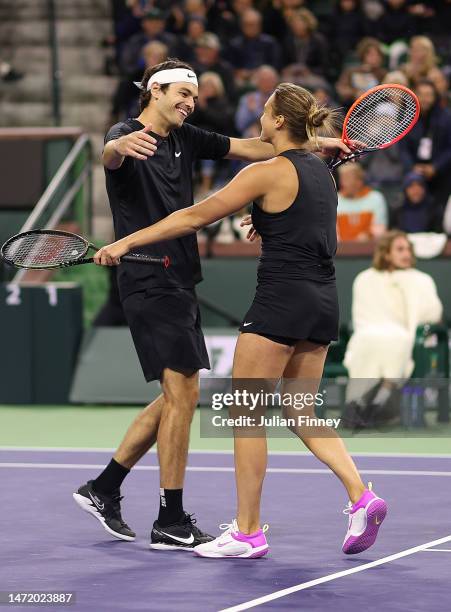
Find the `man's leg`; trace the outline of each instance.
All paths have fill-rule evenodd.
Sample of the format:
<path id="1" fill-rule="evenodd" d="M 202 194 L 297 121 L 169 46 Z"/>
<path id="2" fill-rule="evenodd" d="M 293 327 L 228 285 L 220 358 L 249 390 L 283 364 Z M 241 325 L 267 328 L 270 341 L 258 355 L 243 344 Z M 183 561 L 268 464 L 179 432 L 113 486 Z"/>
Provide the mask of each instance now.
<path id="1" fill-rule="evenodd" d="M 214 539 L 198 529 L 183 508 L 183 488 L 187 459 L 190 427 L 199 396 L 199 381 L 198 372 L 178 372 L 166 368 L 163 373 L 162 386 L 164 401 L 157 435 L 158 453 L 160 465 L 160 506 L 158 518 L 153 527 L 150 546 L 154 549 L 183 549 L 192 550 L 196 545 Z"/>
<path id="2" fill-rule="evenodd" d="M 94 481 L 93 485 L 95 490 L 105 494 L 109 494 L 119 488 L 132 467 L 142 458 L 156 441 L 158 428 L 161 416 L 164 400 L 163 395 L 160 395 L 150 404 L 139 413 L 131 424 L 112 459 L 105 469 Z"/>
<path id="3" fill-rule="evenodd" d="M 164 402 L 163 395 L 159 395 L 155 400 L 144 408 L 136 417 L 129 427 L 114 456 L 115 460 L 126 468 L 131 469 L 148 451 L 156 442 L 157 438 L 157 434 Z"/>
<path id="4" fill-rule="evenodd" d="M 164 400 L 162 394 L 142 411 L 138 415 L 130 426 L 116 453 L 104 470 L 94 481 L 90 481 L 78 489 L 73 496 L 75 500 L 83 509 L 97 518 L 102 524 L 106 531 L 118 538 L 128 541 L 135 540 L 135 534 L 122 518 L 120 504 L 120 486 L 130 470 L 148 450 L 155 443 Z"/>
<path id="5" fill-rule="evenodd" d="M 163 373 L 162 386 L 164 401 L 157 437 L 160 468 L 160 507 L 158 519 L 158 524 L 163 527 L 176 523 L 181 520 L 184 514 L 182 496 L 188 449 L 190 428 L 194 412 L 197 405 L 199 394 L 198 388 L 199 382 L 198 372 L 181 373 L 166 368 Z"/>
<path id="6" fill-rule="evenodd" d="M 157 437 L 160 468 L 160 483 L 162 488 L 174 489 L 183 487 L 187 458 L 190 428 L 193 415 L 199 399 L 199 377 L 198 372 L 184 373 L 171 370 L 167 368 L 163 373 L 162 385 L 164 404 L 159 425 Z"/>

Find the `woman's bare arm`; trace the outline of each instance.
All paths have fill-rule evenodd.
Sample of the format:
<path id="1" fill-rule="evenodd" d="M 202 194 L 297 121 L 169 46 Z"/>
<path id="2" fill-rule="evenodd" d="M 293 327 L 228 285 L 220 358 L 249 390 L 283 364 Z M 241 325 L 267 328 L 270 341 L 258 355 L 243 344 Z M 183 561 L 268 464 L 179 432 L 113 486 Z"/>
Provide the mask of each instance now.
<path id="1" fill-rule="evenodd" d="M 253 164 L 243 169 L 224 187 L 214 194 L 197 204 L 175 212 L 159 222 L 132 234 L 99 250 L 94 257 L 96 263 L 102 265 L 116 265 L 120 263 L 120 257 L 130 251 L 139 247 L 157 242 L 169 240 L 195 232 L 205 226 L 234 213 L 250 202 L 265 195 L 274 185 L 274 170 L 270 167 L 276 164 L 278 160 L 269 160 L 271 161 Z"/>

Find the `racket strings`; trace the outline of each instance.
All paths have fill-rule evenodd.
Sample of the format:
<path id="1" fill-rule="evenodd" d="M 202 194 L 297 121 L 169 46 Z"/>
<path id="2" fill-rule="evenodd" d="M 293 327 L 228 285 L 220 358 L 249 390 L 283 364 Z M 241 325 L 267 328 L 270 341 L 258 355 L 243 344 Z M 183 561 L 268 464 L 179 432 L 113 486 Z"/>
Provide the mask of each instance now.
<path id="1" fill-rule="evenodd" d="M 86 253 L 87 249 L 86 243 L 77 236 L 72 236 L 49 234 L 29 234 L 21 236 L 7 244 L 3 251 L 3 256 L 8 260 L 19 266 L 30 267 L 40 267 L 57 266 L 70 261 L 78 259 Z"/>
<path id="2" fill-rule="evenodd" d="M 398 88 L 386 88 L 375 91 L 362 99 L 352 111 L 347 120 L 346 129 L 346 137 L 350 140 L 358 140 L 364 142 L 367 148 L 377 148 L 387 145 L 400 136 L 407 130 L 414 120 L 417 112 L 417 105 L 413 96 L 408 92 Z"/>

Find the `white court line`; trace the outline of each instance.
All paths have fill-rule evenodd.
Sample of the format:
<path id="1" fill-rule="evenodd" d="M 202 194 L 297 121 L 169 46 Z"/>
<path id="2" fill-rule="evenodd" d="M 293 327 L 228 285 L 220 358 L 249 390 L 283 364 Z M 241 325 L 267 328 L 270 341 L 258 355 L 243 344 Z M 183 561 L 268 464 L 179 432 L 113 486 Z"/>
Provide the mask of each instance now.
<path id="1" fill-rule="evenodd" d="M 116 452 L 117 448 L 95 447 L 45 447 L 23 446 L 0 446 L 0 451 L 10 451 L 55 452 L 66 452 L 87 453 L 91 452 L 106 453 Z M 407 453 L 401 452 L 397 453 L 393 452 L 349 452 L 353 457 L 376 457 L 399 458 L 414 458 L 451 459 L 451 453 L 447 454 L 423 453 Z M 268 455 L 281 456 L 313 456 L 310 451 L 301 451 L 268 451 Z M 189 454 L 233 455 L 233 450 L 212 450 L 190 449 Z M 156 454 L 157 450 L 151 449 L 148 454 Z"/>
<path id="2" fill-rule="evenodd" d="M 451 535 L 396 553 L 372 562 L 367 563 L 345 570 L 328 575 L 284 589 L 269 594 L 229 608 L 223 609 L 219 612 L 240 612 L 291 594 L 297 592 L 334 580 L 370 569 L 422 551 L 429 547 L 451 542 Z"/>
<path id="3" fill-rule="evenodd" d="M 451 553 L 451 549 L 439 549 L 433 548 L 435 549 L 426 549 L 421 552 L 447 552 Z"/>
<path id="4" fill-rule="evenodd" d="M 0 468 L 46 469 L 104 469 L 104 464 L 82 464 L 60 463 L 35 463 L 13 462 L 4 462 L 0 464 Z M 423 471 L 391 470 L 360 470 L 360 474 L 376 475 L 399 476 L 420 476 L 451 477 L 451 472 L 443 471 Z M 329 469 L 301 468 L 267 468 L 266 473 L 306 474 L 314 474 L 333 475 Z M 188 466 L 185 470 L 193 472 L 235 472 L 235 467 L 209 466 Z M 143 466 L 137 465 L 132 470 L 143 471 L 155 471 L 159 470 L 159 466 Z"/>

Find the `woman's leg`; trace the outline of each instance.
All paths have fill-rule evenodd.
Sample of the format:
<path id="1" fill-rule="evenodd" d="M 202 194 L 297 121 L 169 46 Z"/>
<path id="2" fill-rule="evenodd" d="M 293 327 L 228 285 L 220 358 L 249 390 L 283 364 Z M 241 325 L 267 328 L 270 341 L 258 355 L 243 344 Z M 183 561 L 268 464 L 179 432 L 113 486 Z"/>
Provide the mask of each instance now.
<path id="1" fill-rule="evenodd" d="M 316 427 L 296 427 L 292 429 L 317 458 L 327 465 L 338 477 L 346 488 L 350 499 L 354 504 L 366 490 L 353 460 L 349 454 L 343 442 L 334 429 L 324 426 Z M 322 375 L 328 347 L 307 341 L 299 341 L 292 356 L 283 373 L 284 381 L 283 391 L 294 393 L 296 388 L 302 387 L 302 392 L 316 394 L 318 390 Z M 302 415 L 314 416 L 314 408 L 303 408 Z"/>
<path id="2" fill-rule="evenodd" d="M 265 429 L 261 428 L 261 436 L 253 429 L 254 437 L 245 437 L 245 431 L 235 428 L 234 434 L 235 468 L 238 504 L 237 520 L 240 531 L 247 534 L 256 532 L 260 526 L 260 506 L 262 486 L 266 470 L 267 458 L 267 446 Z M 233 379 L 279 379 L 282 374 L 294 351 L 293 347 L 274 342 L 264 337 L 255 334 L 245 333 L 239 336 L 234 356 Z"/>

